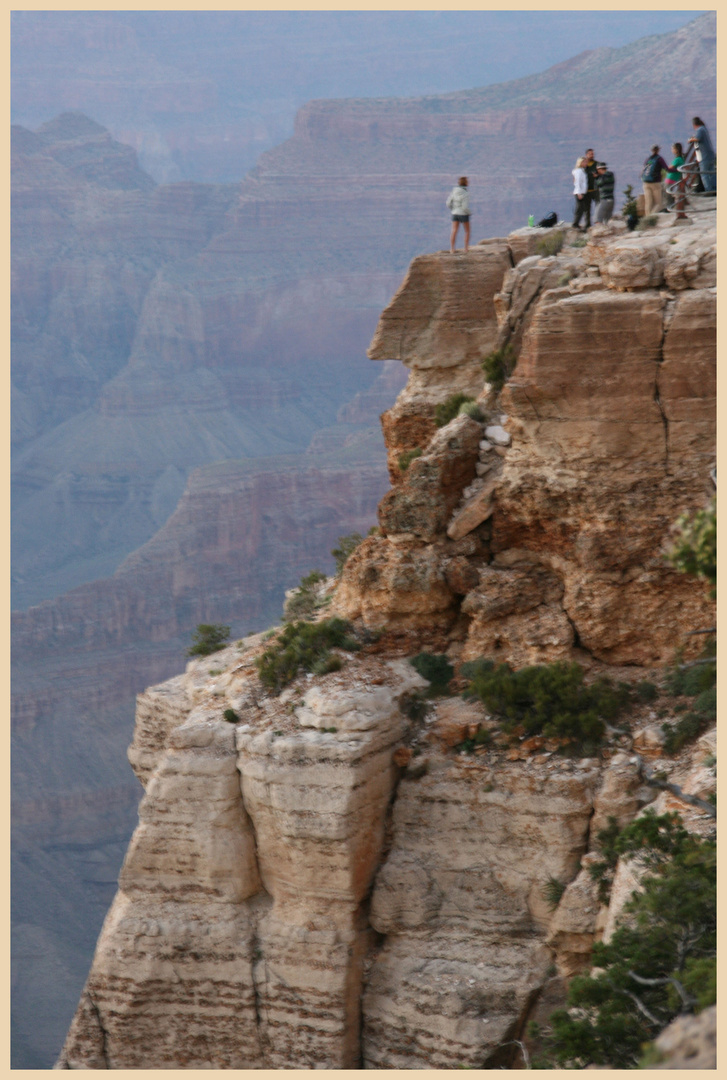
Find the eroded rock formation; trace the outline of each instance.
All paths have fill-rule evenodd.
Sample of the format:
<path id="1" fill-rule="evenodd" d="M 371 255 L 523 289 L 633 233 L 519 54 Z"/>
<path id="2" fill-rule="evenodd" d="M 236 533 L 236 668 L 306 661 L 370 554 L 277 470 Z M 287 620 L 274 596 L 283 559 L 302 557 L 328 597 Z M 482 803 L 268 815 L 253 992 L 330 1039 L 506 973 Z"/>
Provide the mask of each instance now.
<path id="1" fill-rule="evenodd" d="M 607 662 L 647 665 L 666 661 L 682 641 L 683 627 L 708 617 L 707 593 L 673 572 L 663 558 L 670 527 L 681 512 L 704 505 L 711 489 L 709 471 L 714 461 L 716 308 L 713 225 L 706 223 L 628 236 L 621 223 L 596 227 L 587 248 L 565 246 L 555 257 L 533 254 L 540 230 L 524 230 L 505 240 L 475 246 L 473 258 L 443 254 L 418 258 L 382 318 L 369 354 L 375 359 L 396 356 L 412 370 L 410 381 L 383 422 L 394 486 L 379 506 L 380 536 L 370 538 L 349 563 L 335 604 L 339 613 L 368 623 L 406 611 L 408 626 L 430 627 L 433 617 L 462 638 L 464 659 L 494 651 L 517 664 L 568 657 L 578 647 Z M 517 368 L 497 401 L 484 386 L 480 363 L 486 354 L 509 344 L 517 350 Z M 456 390 L 479 397 L 486 425 L 461 416 L 437 432 L 434 409 Z M 465 554 L 479 579 L 459 591 L 446 580 L 450 560 Z M 480 442 L 496 468 L 478 465 L 473 446 Z M 403 472 L 398 462 L 412 450 L 420 453 Z M 478 478 L 457 503 L 456 492 L 478 472 Z M 694 272 L 688 277 L 675 269 L 688 264 Z M 429 587 L 417 589 L 417 574 Z"/>
<path id="2" fill-rule="evenodd" d="M 612 817 L 625 824 L 651 802 L 659 811 L 676 806 L 693 829 L 704 830 L 711 819 L 673 791 L 705 798 L 715 780 L 705 761 L 715 742 L 710 731 L 673 761 L 662 756 L 654 709 L 634 706 L 630 728 L 596 758 L 565 759 L 542 737 L 512 745 L 481 705 L 446 696 L 420 715 L 409 695 L 424 683 L 405 659 L 426 646 L 447 653 L 453 662 L 481 655 L 519 665 L 565 657 L 632 681 L 664 661 L 713 615 L 705 586 L 671 571 L 663 556 L 675 517 L 707 500 L 714 449 L 714 226 L 706 223 L 627 239 L 620 224 L 594 230 L 590 245 L 543 258 L 535 251 L 539 230 L 488 243 L 471 257 L 440 255 L 418 260 L 382 319 L 372 352 L 405 360 L 413 376 L 384 422 L 394 485 L 380 505 L 380 529 L 351 554 L 327 610 L 350 618 L 364 646 L 329 675 L 299 675 L 278 697 L 263 688 L 254 663 L 269 643 L 261 634 L 189 664 L 185 674 L 140 694 L 130 760 L 147 793 L 82 999 L 59 1062 L 60 1068 L 445 1068 L 506 1066 L 535 1004 L 562 1002 L 564 980 L 588 967 L 593 942 L 610 932 L 635 879 L 618 870 L 610 909 L 602 905 L 590 873 L 597 833 Z M 481 354 L 511 342 L 518 364 L 501 395 L 482 383 Z M 478 396 L 482 419 L 461 415 L 437 430 L 435 407 L 461 387 Z M 641 759 L 655 758 L 677 784 L 659 794 L 645 782 Z M 491 734 L 472 754 L 463 744 L 484 728 Z M 697 272 L 667 276 L 667 267 L 686 262 Z M 642 282 L 643 251 L 651 261 L 649 283 Z M 422 453 L 401 468 L 402 448 Z"/>

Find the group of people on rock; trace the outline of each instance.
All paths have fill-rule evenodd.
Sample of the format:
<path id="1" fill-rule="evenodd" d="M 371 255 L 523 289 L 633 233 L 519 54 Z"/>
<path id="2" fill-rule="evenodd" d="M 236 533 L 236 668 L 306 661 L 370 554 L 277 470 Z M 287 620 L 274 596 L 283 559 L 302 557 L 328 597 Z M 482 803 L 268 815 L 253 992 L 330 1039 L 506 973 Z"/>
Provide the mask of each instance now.
<path id="1" fill-rule="evenodd" d="M 611 218 L 614 207 L 614 194 L 615 178 L 613 172 L 608 169 L 606 162 L 597 162 L 594 157 L 594 149 L 588 148 L 584 156 L 578 159 L 573 170 L 575 207 L 573 226 L 580 231 L 584 231 L 591 226 L 591 206 L 597 203 L 596 221 L 607 222 Z M 585 225 L 580 224 L 585 218 Z"/>
<path id="2" fill-rule="evenodd" d="M 607 222 L 613 214 L 615 177 L 604 162 L 595 162 L 593 149 L 588 149 L 583 157 L 579 157 L 573 170 L 575 203 L 573 226 L 583 232 L 591 226 L 591 208 L 594 201 L 597 205 L 596 222 Z M 667 212 L 679 199 L 679 186 L 684 178 L 680 168 L 684 164 L 686 155 L 680 142 L 675 142 L 672 146 L 673 159 L 670 165 L 662 158 L 659 145 L 654 145 L 643 165 L 641 177 L 644 195 L 644 216 L 659 212 Z M 694 134 L 688 141 L 695 145 L 695 155 L 699 166 L 700 188 L 707 195 L 716 194 L 716 156 L 706 126 L 699 116 L 692 119 Z"/>
<path id="3" fill-rule="evenodd" d="M 614 209 L 615 176 L 604 161 L 596 161 L 593 148 L 589 148 L 577 161 L 573 171 L 575 204 L 573 226 L 581 232 L 590 228 L 592 205 L 597 205 L 595 221 L 602 224 L 610 220 Z M 641 177 L 644 195 L 644 215 L 668 211 L 679 199 L 679 186 L 684 178 L 679 168 L 685 163 L 685 156 L 681 142 L 675 142 L 672 146 L 673 159 L 670 165 L 662 158 L 659 145 L 654 145 L 643 166 Z M 716 157 L 705 123 L 696 115 L 692 120 L 694 134 L 687 140 L 695 146 L 695 155 L 699 168 L 699 189 L 707 195 L 716 194 Z M 470 232 L 470 212 L 467 176 L 461 176 L 446 201 L 452 220 L 450 251 L 454 254 L 459 225 L 463 225 L 465 253 L 469 250 Z"/>

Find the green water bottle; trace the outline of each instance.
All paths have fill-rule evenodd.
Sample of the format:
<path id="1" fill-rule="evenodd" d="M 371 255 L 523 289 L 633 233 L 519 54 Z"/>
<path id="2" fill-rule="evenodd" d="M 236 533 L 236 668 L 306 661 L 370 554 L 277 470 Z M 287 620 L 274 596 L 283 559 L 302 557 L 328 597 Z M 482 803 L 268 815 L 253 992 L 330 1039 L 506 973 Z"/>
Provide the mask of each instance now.
<path id="1" fill-rule="evenodd" d="M 528 225 L 529 227 L 533 227 L 535 223 L 534 220 L 534 215 L 530 214 L 528 218 Z"/>

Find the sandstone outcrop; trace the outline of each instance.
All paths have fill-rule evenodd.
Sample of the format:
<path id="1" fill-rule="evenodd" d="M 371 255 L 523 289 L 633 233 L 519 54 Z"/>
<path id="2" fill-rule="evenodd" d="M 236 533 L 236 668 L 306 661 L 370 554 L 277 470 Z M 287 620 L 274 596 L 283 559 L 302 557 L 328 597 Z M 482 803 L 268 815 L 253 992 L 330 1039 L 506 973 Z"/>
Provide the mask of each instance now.
<path id="1" fill-rule="evenodd" d="M 656 793 L 642 786 L 635 758 L 624 753 L 602 758 L 562 759 L 532 743 L 523 760 L 512 760 L 497 740 L 468 755 L 461 741 L 491 721 L 480 703 L 444 697 L 416 718 L 409 708 L 411 695 L 427 685 L 411 666 L 374 642 L 356 654 L 342 653 L 343 669 L 325 676 L 300 675 L 276 698 L 262 688 L 254 664 L 269 641 L 257 634 L 188 665 L 185 673 L 140 695 L 131 761 L 146 786 L 139 817 L 82 997 L 57 1068 L 411 1068 L 496 1067 L 506 1064 L 539 995 L 555 1008 L 553 962 L 565 977 L 586 969 L 592 946 L 615 913 L 601 906 L 588 868 L 598 857 L 593 823 L 614 816 L 627 823 Z M 698 775 L 710 735 L 674 766 L 674 775 L 705 785 Z M 684 819 L 699 830 L 700 811 L 682 804 Z M 554 910 L 546 887 L 560 882 L 562 896 Z M 624 902 L 618 884 L 613 891 L 616 909 Z"/>
<path id="2" fill-rule="evenodd" d="M 716 1005 L 704 1010 L 696 1016 L 686 1016 L 677 1018 L 655 1040 L 648 1067 L 655 1069 L 672 1069 L 689 1070 L 700 1069 L 717 1070 L 717 1012 Z"/>
<path id="3" fill-rule="evenodd" d="M 379 506 L 381 536 L 372 538 L 345 572 L 335 605 L 342 614 L 372 623 L 382 611 L 369 592 L 380 566 L 392 562 L 420 563 L 422 580 L 438 581 L 435 567 L 449 557 L 448 542 L 476 538 L 471 586 L 446 606 L 451 627 L 456 626 L 465 659 L 491 654 L 517 664 L 567 658 L 582 649 L 601 662 L 647 666 L 667 661 L 685 641 L 685 628 L 709 624 L 711 606 L 704 589 L 674 572 L 664 560 L 672 524 L 682 512 L 703 506 L 713 489 L 709 474 L 715 454 L 715 330 L 714 227 L 708 213 L 679 231 L 663 226 L 633 237 L 617 222 L 594 228 L 586 248 L 571 248 L 568 227 L 558 227 L 565 245 L 556 256 L 531 254 L 545 230 L 525 229 L 504 240 L 475 246 L 473 258 L 444 254 L 418 259 L 383 316 L 369 354 L 376 359 L 392 354 L 412 369 L 409 382 L 383 423 L 394 487 Z M 466 446 L 453 450 L 468 424 L 474 444 L 476 421 L 461 416 L 438 432 L 433 424 L 436 406 L 462 387 L 481 403 L 483 442 L 496 468 L 470 450 L 470 486 L 467 482 Z M 497 400 L 479 368 L 485 350 L 508 345 L 517 353 L 517 366 Z M 445 445 L 457 458 L 461 499 L 432 464 Z M 422 594 L 418 624 L 423 631 L 432 610 L 431 598 Z M 484 312 L 481 336 L 471 334 L 472 311 L 479 304 Z M 692 277 L 670 273 L 669 268 L 686 261 L 700 268 Z M 403 473 L 397 463 L 403 450 L 419 452 Z M 409 625 L 415 625 L 415 600 L 408 591 Z M 421 312 L 428 306 L 436 315 L 428 325 Z M 438 372 L 439 380 L 420 381 L 422 373 Z"/>

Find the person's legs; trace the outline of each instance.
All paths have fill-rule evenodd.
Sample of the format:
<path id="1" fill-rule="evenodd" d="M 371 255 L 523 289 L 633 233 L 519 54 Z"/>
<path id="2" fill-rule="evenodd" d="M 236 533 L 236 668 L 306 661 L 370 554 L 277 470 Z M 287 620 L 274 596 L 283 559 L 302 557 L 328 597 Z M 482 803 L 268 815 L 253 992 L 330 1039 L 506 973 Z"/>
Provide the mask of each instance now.
<path id="1" fill-rule="evenodd" d="M 464 249 L 465 253 L 468 251 L 470 238 L 470 224 L 469 220 L 464 223 Z"/>
<path id="2" fill-rule="evenodd" d="M 573 226 L 578 228 L 582 216 L 584 211 L 584 200 L 577 197 L 579 196 L 574 196 L 574 213 Z"/>
<path id="3" fill-rule="evenodd" d="M 584 196 L 583 200 L 585 213 L 585 228 L 588 229 L 591 225 L 591 209 L 593 198 L 593 192 L 587 192 Z"/>
<path id="4" fill-rule="evenodd" d="M 709 192 L 716 191 L 716 172 L 714 171 L 716 167 L 716 163 L 714 159 L 710 160 L 704 158 L 700 163 L 700 171 L 705 192 Z"/>
<path id="5" fill-rule="evenodd" d="M 644 198 L 644 216 L 648 216 L 661 210 L 662 206 L 662 189 L 661 182 L 657 183 L 643 182 Z"/>
<path id="6" fill-rule="evenodd" d="M 652 197 L 651 186 L 648 182 L 643 182 L 644 206 L 644 216 L 648 216 L 650 214 L 652 206 Z"/>
<path id="7" fill-rule="evenodd" d="M 450 242 L 450 252 L 454 254 L 456 238 L 459 226 L 459 222 L 453 219 L 452 224 Z"/>

